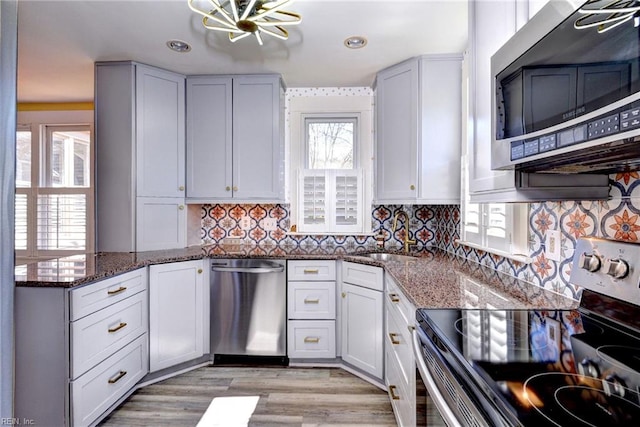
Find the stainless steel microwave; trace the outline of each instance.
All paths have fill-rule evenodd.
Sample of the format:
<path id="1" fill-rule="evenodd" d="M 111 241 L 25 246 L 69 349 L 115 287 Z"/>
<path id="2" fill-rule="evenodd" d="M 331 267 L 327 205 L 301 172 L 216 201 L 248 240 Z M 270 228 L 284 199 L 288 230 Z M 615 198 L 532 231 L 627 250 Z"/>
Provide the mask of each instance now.
<path id="1" fill-rule="evenodd" d="M 612 0 L 551 0 L 491 58 L 494 93 L 492 159 L 492 169 L 511 169 L 526 172 L 575 173 L 610 173 L 640 169 L 640 1 Z"/>

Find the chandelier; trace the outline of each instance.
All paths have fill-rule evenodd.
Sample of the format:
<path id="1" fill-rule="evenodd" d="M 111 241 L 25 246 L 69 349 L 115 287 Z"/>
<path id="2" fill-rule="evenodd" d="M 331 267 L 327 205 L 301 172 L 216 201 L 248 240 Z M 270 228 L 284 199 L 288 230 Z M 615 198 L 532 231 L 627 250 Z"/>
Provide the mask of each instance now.
<path id="1" fill-rule="evenodd" d="M 577 11 L 584 15 L 575 21 L 574 26 L 577 29 L 582 29 L 596 27 L 598 33 L 603 33 L 625 23 L 633 18 L 635 27 L 640 24 L 639 14 L 640 10 L 640 1 L 636 0 L 615 0 L 611 1 L 597 0 L 591 0 Z"/>
<path id="2" fill-rule="evenodd" d="M 263 42 L 262 35 L 264 34 L 284 40 L 288 40 L 288 33 L 284 26 L 296 25 L 301 22 L 301 15 L 283 10 L 284 7 L 293 2 L 293 0 L 187 0 L 191 10 L 203 16 L 202 21 L 205 28 L 217 31 L 228 32 L 230 42 L 234 42 L 253 34 L 261 46 Z"/>

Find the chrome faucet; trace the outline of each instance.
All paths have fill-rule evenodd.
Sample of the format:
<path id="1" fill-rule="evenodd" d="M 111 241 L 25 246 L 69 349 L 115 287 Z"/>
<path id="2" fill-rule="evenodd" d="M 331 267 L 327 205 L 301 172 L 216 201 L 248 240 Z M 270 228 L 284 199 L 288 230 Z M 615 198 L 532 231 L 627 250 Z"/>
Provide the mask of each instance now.
<path id="1" fill-rule="evenodd" d="M 394 217 L 392 228 L 392 234 L 394 234 L 396 230 L 399 216 L 402 215 L 405 217 L 405 226 L 404 245 L 404 249 L 405 253 L 409 253 L 409 245 L 418 243 L 414 240 L 410 240 L 409 229 L 410 222 L 409 217 L 407 213 L 403 211 L 398 211 Z"/>

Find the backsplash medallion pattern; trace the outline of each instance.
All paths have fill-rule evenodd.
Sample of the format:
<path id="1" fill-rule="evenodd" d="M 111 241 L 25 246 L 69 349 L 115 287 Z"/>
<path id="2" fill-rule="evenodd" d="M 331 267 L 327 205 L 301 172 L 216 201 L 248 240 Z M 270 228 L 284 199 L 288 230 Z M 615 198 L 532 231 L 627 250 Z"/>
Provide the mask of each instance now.
<path id="1" fill-rule="evenodd" d="M 569 283 L 571 265 L 577 238 L 590 236 L 623 241 L 640 242 L 640 175 L 637 171 L 610 175 L 610 199 L 605 201 L 570 201 L 531 203 L 529 209 L 529 255 L 534 262 L 527 265 L 481 251 L 454 244 L 454 252 L 471 260 L 550 290 L 553 290 L 573 299 L 580 299 L 580 289 Z M 557 229 L 561 231 L 561 262 L 550 260 L 545 256 L 545 241 L 547 231 Z"/>
<path id="2" fill-rule="evenodd" d="M 373 251 L 377 250 L 375 235 L 382 232 L 387 250 L 403 250 L 403 241 L 406 224 L 400 219 L 396 232 L 391 233 L 394 214 L 403 208 L 410 216 L 410 237 L 418 242 L 410 250 L 419 252 L 434 247 L 441 247 L 453 250 L 452 244 L 459 229 L 459 207 L 454 205 L 440 206 L 404 206 L 396 205 L 374 206 L 372 210 L 372 235 L 357 236 L 347 235 L 310 235 L 288 234 L 291 227 L 289 205 L 283 204 L 216 204 L 202 206 L 201 237 L 202 244 L 222 244 L 236 242 L 247 245 L 254 245 L 264 250 L 264 254 L 277 255 L 295 251 L 315 251 L 324 249 L 332 253 L 338 251 L 342 248 L 346 251 Z M 264 223 L 265 218 L 276 219 L 276 230 L 268 230 Z"/>
<path id="3" fill-rule="evenodd" d="M 610 199 L 605 201 L 571 201 L 531 203 L 529 209 L 529 256 L 533 259 L 531 264 L 525 264 L 455 243 L 460 236 L 460 211 L 457 205 L 432 206 L 418 205 L 378 205 L 372 207 L 372 235 L 362 236 L 287 235 L 290 225 L 289 206 L 284 204 L 268 205 L 249 205 L 227 204 L 206 205 L 202 206 L 201 239 L 203 244 L 221 244 L 229 237 L 241 239 L 244 244 L 256 245 L 269 255 L 278 255 L 293 251 L 305 252 L 325 249 L 329 252 L 339 252 L 341 247 L 348 251 L 376 251 L 375 235 L 382 230 L 385 240 L 385 250 L 402 250 L 405 225 L 401 220 L 395 233 L 391 233 L 393 217 L 398 210 L 403 209 L 409 214 L 411 235 L 417 242 L 410 250 L 419 252 L 435 247 L 451 252 L 488 267 L 575 299 L 580 298 L 580 289 L 569 283 L 570 270 L 577 237 L 592 236 L 625 241 L 640 242 L 640 175 L 637 171 L 610 175 Z M 547 231 L 555 229 L 561 230 L 561 262 L 546 259 L 544 253 L 544 244 Z M 275 230 L 267 231 L 261 221 L 265 218 L 275 218 L 277 226 Z M 243 230 L 240 218 L 247 215 L 251 222 Z"/>

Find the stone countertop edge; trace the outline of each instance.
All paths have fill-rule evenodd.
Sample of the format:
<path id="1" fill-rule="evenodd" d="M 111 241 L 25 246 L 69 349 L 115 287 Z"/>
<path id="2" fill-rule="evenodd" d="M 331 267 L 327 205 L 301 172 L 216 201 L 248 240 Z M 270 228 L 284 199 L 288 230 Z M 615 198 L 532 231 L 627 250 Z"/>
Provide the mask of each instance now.
<path id="1" fill-rule="evenodd" d="M 577 307 L 578 301 L 480 265 L 450 253 L 435 249 L 423 252 L 411 260 L 380 261 L 362 256 L 377 250 L 360 251 L 351 253 L 341 248 L 332 251 L 320 249 L 313 251 L 295 249 L 291 251 L 277 250 L 266 251 L 258 247 L 244 248 L 222 248 L 216 245 L 205 245 L 181 249 L 133 253 L 111 252 L 79 255 L 42 262 L 57 263 L 72 262 L 82 257 L 87 266 L 87 274 L 83 277 L 60 280 L 44 280 L 36 274 L 29 275 L 29 265 L 38 267 L 39 262 L 23 266 L 27 271 L 24 281 L 17 277 L 16 287 L 48 287 L 73 288 L 126 273 L 150 265 L 210 258 L 265 258 L 294 260 L 317 259 L 342 260 L 384 268 L 416 308 L 460 308 L 465 306 L 465 288 L 475 294 L 484 302 L 498 309 L 536 308 L 541 309 L 573 309 Z"/>

